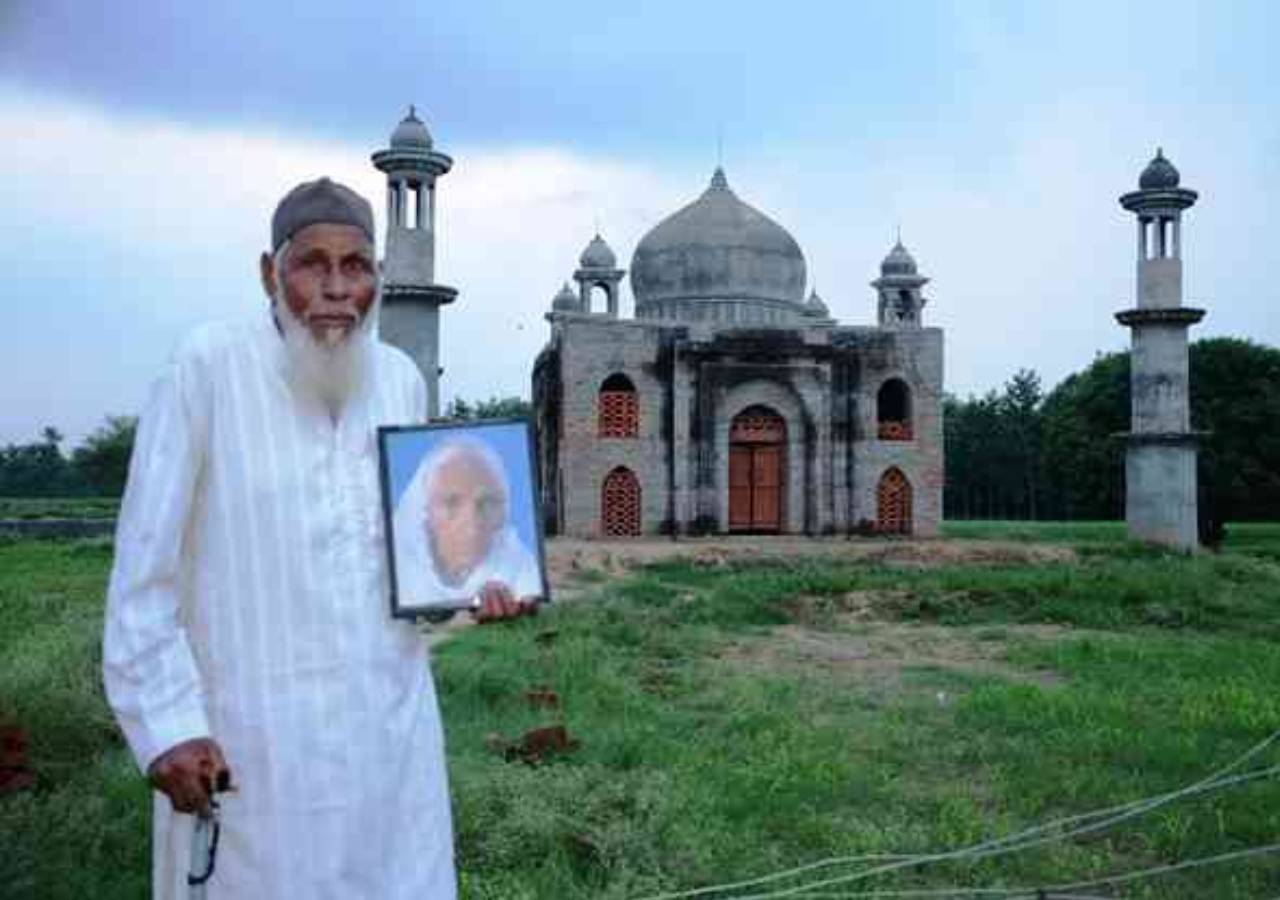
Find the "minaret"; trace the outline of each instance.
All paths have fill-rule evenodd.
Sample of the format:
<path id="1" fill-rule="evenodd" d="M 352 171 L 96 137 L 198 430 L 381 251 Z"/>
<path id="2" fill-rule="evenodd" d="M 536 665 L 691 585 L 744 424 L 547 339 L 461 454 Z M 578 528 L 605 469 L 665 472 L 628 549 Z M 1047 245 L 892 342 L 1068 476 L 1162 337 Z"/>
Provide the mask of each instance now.
<path id="1" fill-rule="evenodd" d="M 928 300 L 920 292 L 929 279 L 918 274 L 916 261 L 903 245 L 899 238 L 881 264 L 881 276 L 870 283 L 878 292 L 877 322 L 881 328 L 919 328 L 922 324 L 922 309 Z"/>
<path id="2" fill-rule="evenodd" d="M 430 134 L 411 106 L 409 112 L 392 133 L 389 148 L 372 153 L 372 164 L 387 175 L 387 236 L 383 266 L 383 289 L 379 328 L 381 338 L 405 351 L 417 364 L 427 384 L 428 417 L 439 416 L 439 308 L 457 298 L 457 289 L 434 283 L 435 243 L 436 179 L 451 170 L 452 158 L 434 150 Z"/>
<path id="3" fill-rule="evenodd" d="M 1202 319 L 1205 311 L 1182 306 L 1181 213 L 1197 202 L 1197 192 L 1179 187 L 1180 175 L 1160 150 L 1140 175 L 1139 190 L 1122 195 L 1118 202 L 1137 217 L 1137 307 L 1115 314 L 1118 321 L 1132 330 L 1131 375 L 1131 420 L 1126 459 L 1126 518 L 1131 538 L 1189 551 L 1198 546 L 1197 509 L 1196 435 L 1190 430 L 1187 329 Z"/>
<path id="4" fill-rule="evenodd" d="M 606 314 L 613 318 L 618 318 L 618 288 L 625 271 L 617 268 L 616 255 L 597 232 L 580 256 L 579 269 L 572 275 L 579 286 L 580 311 L 592 313 L 590 291 L 595 287 L 599 287 L 606 292 Z"/>

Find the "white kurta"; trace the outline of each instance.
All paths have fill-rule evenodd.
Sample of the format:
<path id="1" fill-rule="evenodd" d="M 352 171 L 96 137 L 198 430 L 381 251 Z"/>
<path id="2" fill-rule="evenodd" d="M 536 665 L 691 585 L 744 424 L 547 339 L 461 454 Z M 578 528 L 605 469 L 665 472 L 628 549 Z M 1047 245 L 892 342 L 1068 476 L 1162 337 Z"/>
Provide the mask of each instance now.
<path id="1" fill-rule="evenodd" d="M 142 769 L 164 750 L 189 738 L 210 735 L 221 744 L 239 791 L 222 797 L 222 836 L 208 898 L 310 898 L 449 900 L 455 896 L 451 825 L 440 719 L 424 641 L 411 625 L 390 619 L 375 435 L 376 425 L 417 423 L 425 419 L 425 387 L 411 360 L 383 344 L 374 353 L 374 374 L 335 427 L 321 406 L 302 399 L 283 377 L 283 345 L 268 315 L 258 321 L 205 327 L 186 342 L 155 386 L 141 420 L 117 533 L 104 636 L 104 678 L 109 699 Z M 192 817 L 173 814 L 166 796 L 154 795 L 154 897 L 185 897 Z"/>

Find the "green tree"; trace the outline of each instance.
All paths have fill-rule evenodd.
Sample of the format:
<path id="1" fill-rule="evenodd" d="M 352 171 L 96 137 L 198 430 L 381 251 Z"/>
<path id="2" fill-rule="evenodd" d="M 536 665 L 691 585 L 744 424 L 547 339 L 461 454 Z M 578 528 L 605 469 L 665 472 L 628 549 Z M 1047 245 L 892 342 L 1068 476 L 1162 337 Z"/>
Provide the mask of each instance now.
<path id="1" fill-rule="evenodd" d="M 1044 443 L 1042 468 L 1048 482 L 1050 517 L 1072 519 L 1111 519 L 1123 516 L 1124 442 L 1117 436 L 1129 428 L 1129 357 L 1126 352 L 1098 356 L 1088 368 L 1065 379 L 1046 398 L 1042 407 Z"/>
<path id="2" fill-rule="evenodd" d="M 18 497 L 64 496 L 76 492 L 74 474 L 59 446 L 64 437 L 59 430 L 48 425 L 41 431 L 41 440 L 25 444 L 10 444 L 0 449 L 0 495 Z"/>
<path id="3" fill-rule="evenodd" d="M 529 418 L 533 412 L 529 401 L 519 397 L 509 396 L 503 398 L 493 397 L 484 401 L 470 402 L 462 398 L 454 398 L 447 406 L 444 418 L 456 420 L 471 420 L 517 418 Z"/>
<path id="4" fill-rule="evenodd" d="M 1043 398 L 1039 377 L 1034 371 L 1025 369 L 1017 372 L 1005 385 L 1002 394 L 992 391 L 981 397 L 962 400 L 949 396 L 944 399 L 944 423 L 947 481 L 944 499 L 947 516 L 953 518 L 1036 518 L 1041 507 L 1041 403 Z"/>
<path id="5" fill-rule="evenodd" d="M 1280 387 L 1280 351 L 1241 339 L 1215 338 L 1193 343 L 1190 353 L 1193 427 L 1209 432 L 1202 442 L 1200 461 L 1202 495 L 1220 520 L 1280 519 Z"/>
<path id="6" fill-rule="evenodd" d="M 128 416 L 107 416 L 105 423 L 88 436 L 82 445 L 76 448 L 72 455 L 72 464 L 81 479 L 96 494 L 102 496 L 120 496 L 123 492 L 137 427 L 137 418 Z"/>
<path id="7" fill-rule="evenodd" d="M 1220 520 L 1280 519 L 1280 435 L 1274 423 L 1280 422 L 1280 350 L 1237 339 L 1219 338 L 1196 341 L 1189 349 L 1192 427 L 1207 432 L 1201 445 L 1200 472 L 1202 499 Z M 1124 441 L 1118 436 L 1130 428 L 1130 361 L 1128 352 L 1101 356 L 1086 369 L 1065 379 L 1043 403 L 1044 450 L 1042 467 L 1050 484 L 1051 516 L 1067 518 L 1116 518 L 1124 515 Z"/>

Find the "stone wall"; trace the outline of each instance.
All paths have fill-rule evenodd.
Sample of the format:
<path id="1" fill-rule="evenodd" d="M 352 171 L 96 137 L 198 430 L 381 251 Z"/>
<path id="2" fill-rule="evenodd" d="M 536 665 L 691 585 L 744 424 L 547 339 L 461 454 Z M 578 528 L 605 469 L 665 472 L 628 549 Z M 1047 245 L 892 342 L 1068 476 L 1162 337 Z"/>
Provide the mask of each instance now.
<path id="1" fill-rule="evenodd" d="M 847 519 L 839 524 L 855 529 L 861 522 L 877 520 L 876 490 L 881 477 L 892 465 L 901 469 L 912 487 L 913 533 L 922 536 L 937 535 L 942 518 L 944 475 L 942 406 L 943 383 L 943 337 L 941 329 L 848 329 L 839 329 L 836 342 L 854 357 L 849 361 L 853 413 L 848 432 L 853 463 Z M 894 377 L 906 382 L 911 394 L 911 440 L 880 440 L 877 425 L 877 396 L 883 384 Z"/>
<path id="2" fill-rule="evenodd" d="M 552 314 L 553 340 L 535 366 L 534 395 L 548 492 L 545 496 L 551 529 L 575 536 L 600 536 L 601 487 L 606 474 L 619 464 L 633 470 L 642 485 L 642 532 L 727 532 L 729 432 L 734 416 L 757 404 L 779 413 L 787 423 L 783 531 L 816 534 L 848 532 L 877 517 L 876 490 L 883 472 L 896 465 L 912 487 L 913 532 L 921 536 L 937 535 L 942 516 L 943 466 L 942 442 L 943 336 L 940 329 L 835 328 L 706 330 L 580 314 Z M 601 438 L 598 434 L 598 393 L 605 379 L 616 373 L 625 374 L 635 386 L 639 405 L 639 438 Z M 911 437 L 907 440 L 881 440 L 877 427 L 877 393 L 890 378 L 902 379 L 910 390 Z"/>
<path id="3" fill-rule="evenodd" d="M 634 472 L 641 484 L 641 531 L 649 534 L 669 528 L 670 507 L 667 440 L 669 391 L 659 366 L 662 329 L 644 323 L 573 314 L 557 319 L 562 394 L 558 468 L 561 522 L 564 534 L 583 537 L 600 536 L 601 488 L 605 477 L 615 466 L 625 466 Z M 636 387 L 639 410 L 639 436 L 635 438 L 602 438 L 598 436 L 598 393 L 605 378 L 618 373 L 626 375 Z"/>

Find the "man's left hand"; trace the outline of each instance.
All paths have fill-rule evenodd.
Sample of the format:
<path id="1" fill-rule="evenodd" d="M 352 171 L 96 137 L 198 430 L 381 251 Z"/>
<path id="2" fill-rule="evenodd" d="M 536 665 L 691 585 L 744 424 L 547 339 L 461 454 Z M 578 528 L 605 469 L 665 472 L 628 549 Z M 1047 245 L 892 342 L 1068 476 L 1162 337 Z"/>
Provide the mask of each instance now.
<path id="1" fill-rule="evenodd" d="M 488 581 L 479 592 L 479 607 L 472 612 L 476 622 L 483 623 L 536 614 L 538 605 L 536 597 L 517 598 L 512 590 L 504 583 L 496 581 Z"/>

